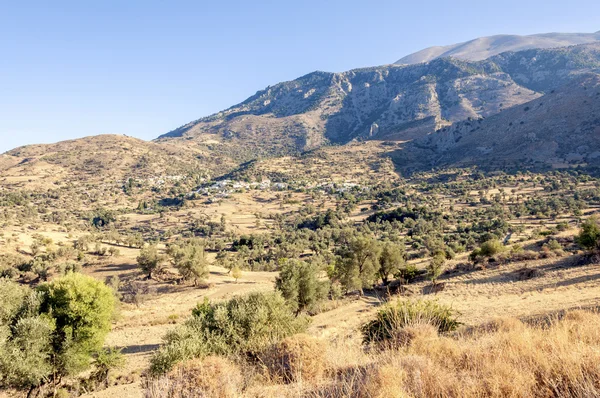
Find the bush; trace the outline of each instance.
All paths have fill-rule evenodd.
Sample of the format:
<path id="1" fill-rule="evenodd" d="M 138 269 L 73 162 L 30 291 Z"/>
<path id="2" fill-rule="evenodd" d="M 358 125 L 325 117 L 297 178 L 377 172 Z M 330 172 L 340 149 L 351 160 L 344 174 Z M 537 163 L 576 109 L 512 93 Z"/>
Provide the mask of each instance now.
<path id="1" fill-rule="evenodd" d="M 491 240 L 484 242 L 480 247 L 480 254 L 485 257 L 492 257 L 504 251 L 505 249 L 504 245 L 501 242 L 497 240 Z"/>
<path id="2" fill-rule="evenodd" d="M 399 279 L 403 279 L 407 283 L 409 283 L 417 277 L 420 273 L 419 269 L 414 265 L 410 264 L 404 267 L 399 269 L 397 273 L 396 272 L 395 277 Z"/>
<path id="3" fill-rule="evenodd" d="M 165 345 L 155 353 L 151 363 L 151 374 L 162 374 L 168 371 L 178 362 L 188 359 L 214 354 L 244 354 L 254 356 L 270 345 L 288 336 L 304 331 L 308 325 L 308 319 L 304 317 L 296 317 L 279 293 L 252 293 L 248 295 L 236 297 L 226 302 L 211 304 L 206 300 L 193 310 L 191 319 L 165 336 Z"/>
<path id="4" fill-rule="evenodd" d="M 493 239 L 485 242 L 479 247 L 481 248 L 476 249 L 470 254 L 469 259 L 474 262 L 478 262 L 482 257 L 492 257 L 502 253 L 505 249 L 504 245 L 498 240 Z"/>
<path id="5" fill-rule="evenodd" d="M 114 348 L 105 348 L 98 352 L 94 361 L 94 371 L 91 375 L 91 379 L 95 380 L 96 382 L 101 383 L 107 388 L 109 385 L 109 374 L 111 370 L 122 368 L 125 364 L 125 358 L 120 349 Z"/>
<path id="6" fill-rule="evenodd" d="M 600 222 L 597 217 L 593 216 L 585 221 L 582 225 L 582 229 L 577 237 L 577 243 L 583 247 L 589 250 L 598 249 L 600 248 Z"/>
<path id="7" fill-rule="evenodd" d="M 552 239 L 550 240 L 549 240 L 547 244 L 546 244 L 549 250 L 554 251 L 562 251 L 563 247 L 562 246 L 557 240 L 553 239 Z"/>
<path id="8" fill-rule="evenodd" d="M 388 305 L 379 311 L 375 319 L 369 322 L 362 327 L 363 340 L 366 343 L 378 343 L 393 342 L 397 337 L 403 328 L 417 324 L 430 324 L 436 327 L 439 332 L 446 332 L 454 330 L 460 325 L 456 317 L 456 313 L 451 307 L 440 304 L 434 301 L 422 301 L 399 301 L 394 304 Z"/>
<path id="9" fill-rule="evenodd" d="M 272 377 L 283 380 L 285 383 L 306 381 L 315 382 L 323 376 L 327 365 L 326 352 L 326 347 L 323 342 L 313 337 L 303 334 L 299 334 L 284 339 L 265 350 L 260 356 L 260 360 L 266 367 Z"/>

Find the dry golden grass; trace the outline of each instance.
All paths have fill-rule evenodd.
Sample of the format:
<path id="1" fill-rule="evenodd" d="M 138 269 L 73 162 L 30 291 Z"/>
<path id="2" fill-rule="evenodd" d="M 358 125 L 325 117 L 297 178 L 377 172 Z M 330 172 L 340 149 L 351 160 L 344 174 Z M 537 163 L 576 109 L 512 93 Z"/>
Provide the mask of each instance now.
<path id="1" fill-rule="evenodd" d="M 300 334 L 285 339 L 266 350 L 260 357 L 261 362 L 265 365 L 270 377 L 274 380 L 280 380 L 284 382 L 316 382 L 322 377 L 327 367 L 326 350 L 326 346 L 324 342 L 308 335 Z"/>
<path id="2" fill-rule="evenodd" d="M 234 398 L 240 395 L 243 380 L 240 368 L 232 362 L 222 357 L 208 357 L 203 360 L 193 360 L 182 363 L 178 366 L 165 377 L 149 382 L 146 392 L 146 398 L 197 398 L 211 397 L 218 398 Z"/>
<path id="3" fill-rule="evenodd" d="M 277 384 L 275 379 L 245 378 L 252 384 L 235 393 L 242 397 L 356 397 L 360 398 L 415 397 L 465 398 L 478 397 L 600 397 L 600 314 L 577 310 L 561 317 L 544 318 L 535 324 L 527 324 L 512 318 L 500 318 L 474 329 L 466 329 L 451 335 L 438 335 L 435 330 L 419 325 L 410 330 L 410 340 L 402 347 L 373 352 L 365 351 L 355 339 L 348 339 L 322 349 L 326 356 L 326 362 L 315 350 L 317 346 L 306 336 L 295 337 L 277 347 L 281 352 L 273 353 L 273 358 L 284 358 L 290 353 L 302 352 L 302 369 L 309 367 L 324 369 L 325 362 L 328 368 L 323 377 L 312 379 L 312 383 L 296 378 L 289 384 Z M 179 391 L 214 391 L 212 396 L 219 397 L 224 388 L 234 389 L 244 383 L 237 382 L 237 367 L 226 360 L 213 358 L 210 366 L 197 361 L 180 366 L 169 378 L 161 380 L 162 386 L 178 386 Z M 150 397 L 175 397 L 200 395 L 146 395 Z M 290 365 L 287 370 L 293 369 L 296 365 Z"/>
<path id="4" fill-rule="evenodd" d="M 388 351 L 373 356 L 369 365 L 356 366 L 344 371 L 343 375 L 321 389 L 308 394 L 320 397 L 330 396 L 333 390 L 335 396 L 372 397 L 592 397 L 600 396 L 600 315 L 588 312 L 576 311 L 567 314 L 562 320 L 552 319 L 549 326 L 544 324 L 530 326 L 513 319 L 500 319 L 476 332 L 449 337 L 445 336 L 432 337 L 431 333 L 416 334 L 406 348 Z"/>

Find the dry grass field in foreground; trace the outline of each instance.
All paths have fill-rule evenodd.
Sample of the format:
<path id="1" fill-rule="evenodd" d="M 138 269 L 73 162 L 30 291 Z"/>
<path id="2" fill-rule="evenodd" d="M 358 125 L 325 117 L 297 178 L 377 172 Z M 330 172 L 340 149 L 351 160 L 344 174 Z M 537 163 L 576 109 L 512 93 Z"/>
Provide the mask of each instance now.
<path id="1" fill-rule="evenodd" d="M 148 393 L 139 376 L 146 370 L 152 351 L 162 342 L 161 338 L 169 330 L 185 318 L 193 306 L 204 297 L 219 299 L 249 291 L 273 289 L 272 273 L 246 272 L 237 285 L 222 269 L 212 267 L 212 286 L 207 290 L 187 290 L 175 291 L 150 299 L 139 307 L 124 305 L 120 319 L 107 339 L 107 345 L 124 347 L 128 365 L 119 373 L 132 379 L 130 384 L 118 385 L 93 393 L 88 397 L 191 397 L 195 396 L 266 397 L 288 396 L 397 397 L 529 396 L 534 397 L 559 396 L 594 397 L 600 382 L 600 332 L 598 315 L 576 309 L 559 320 L 562 310 L 570 308 L 598 308 L 600 304 L 600 289 L 597 264 L 579 265 L 579 255 L 562 258 L 520 262 L 473 272 L 449 274 L 441 278 L 446 289 L 434 295 L 424 294 L 425 281 L 410 285 L 412 296 L 398 300 L 431 299 L 456 310 L 464 326 L 456 333 L 441 336 L 425 324 L 410 328 L 414 337 L 408 346 L 381 351 L 365 349 L 361 344 L 360 327 L 374 316 L 383 301 L 373 296 L 343 300 L 331 309 L 314 316 L 308 334 L 325 347 L 323 357 L 301 359 L 323 361 L 316 365 L 324 369 L 317 380 L 305 380 L 304 376 L 286 384 L 259 365 L 250 365 L 243 359 L 210 358 L 208 364 L 198 360 L 182 365 L 152 386 Z M 192 392 L 168 393 L 163 390 L 185 388 L 178 377 L 197 380 Z M 539 271 L 535 277 L 522 280 L 519 273 L 525 267 Z M 179 374 L 194 371 L 194 376 Z"/>
<path id="2" fill-rule="evenodd" d="M 526 325 L 515 318 L 499 318 L 476 328 L 464 328 L 459 332 L 445 336 L 439 335 L 435 326 L 425 323 L 405 327 L 404 338 L 397 347 L 380 350 L 365 351 L 356 340 L 348 340 L 331 344 L 324 350 L 322 341 L 300 335 L 292 338 L 275 357 L 275 365 L 252 366 L 215 356 L 182 364 L 164 378 L 151 382 L 146 391 L 146 398 L 177 397 L 448 397 L 592 397 L 600 395 L 600 316 L 595 313 L 578 310 L 567 313 L 561 318 L 556 317 Z"/>

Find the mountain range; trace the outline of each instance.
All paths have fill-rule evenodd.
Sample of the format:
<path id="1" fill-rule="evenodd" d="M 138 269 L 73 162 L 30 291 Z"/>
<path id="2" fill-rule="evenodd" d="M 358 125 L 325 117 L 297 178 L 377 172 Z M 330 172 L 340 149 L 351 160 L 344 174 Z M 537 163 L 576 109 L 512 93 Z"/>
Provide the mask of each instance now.
<path id="1" fill-rule="evenodd" d="M 389 65 L 353 70 L 341 73 L 315 72 L 292 81 L 277 84 L 260 91 L 245 101 L 219 113 L 191 122 L 160 137 L 157 142 L 185 141 L 189 145 L 196 145 L 218 151 L 242 162 L 261 156 L 275 156 L 309 150 L 328 144 L 344 144 L 354 140 L 368 139 L 406 141 L 416 139 L 458 122 L 489 117 L 536 99 L 558 88 L 584 73 L 600 72 L 600 42 L 549 49 L 534 49 L 499 54 L 482 61 L 469 61 L 452 58 L 441 58 L 428 62 L 411 65 Z"/>
<path id="2" fill-rule="evenodd" d="M 396 64 L 411 64 L 431 61 L 438 58 L 450 57 L 473 61 L 479 61 L 504 52 L 513 51 L 519 51 L 536 48 L 543 49 L 569 46 L 583 44 L 600 41 L 600 31 L 595 33 L 555 33 L 537 34 L 524 36 L 518 35 L 498 35 L 478 38 L 465 42 L 451 45 L 430 47 L 406 56 L 397 61 Z"/>
<path id="3" fill-rule="evenodd" d="M 77 140 L 62 144 L 19 148 L 0 157 L 0 170 L 25 167 L 34 160 L 67 167 L 74 158 L 78 167 L 93 166 L 98 158 L 113 159 L 127 175 L 141 167 L 149 172 L 156 168 L 168 173 L 176 173 L 174 165 L 180 164 L 187 169 L 200 167 L 215 173 L 230 170 L 240 164 L 259 158 L 298 154 L 321 147 L 366 140 L 395 141 L 403 147 L 391 156 L 401 170 L 411 171 L 434 167 L 474 164 L 485 167 L 521 164 L 553 167 L 580 165 L 597 165 L 600 131 L 600 94 L 596 94 L 600 68 L 600 32 L 593 34 L 547 34 L 528 36 L 492 36 L 450 46 L 427 49 L 403 58 L 398 63 L 335 73 L 317 71 L 293 80 L 265 88 L 243 102 L 220 112 L 191 122 L 159 137 L 151 143 L 108 138 Z M 83 157 L 78 155 L 87 144 L 96 151 Z M 135 154 L 130 165 L 122 162 L 124 153 Z M 169 154 L 176 154 L 177 162 L 168 162 Z M 146 162 L 153 157 L 160 160 L 160 164 Z M 106 172 L 107 161 L 98 171 Z"/>

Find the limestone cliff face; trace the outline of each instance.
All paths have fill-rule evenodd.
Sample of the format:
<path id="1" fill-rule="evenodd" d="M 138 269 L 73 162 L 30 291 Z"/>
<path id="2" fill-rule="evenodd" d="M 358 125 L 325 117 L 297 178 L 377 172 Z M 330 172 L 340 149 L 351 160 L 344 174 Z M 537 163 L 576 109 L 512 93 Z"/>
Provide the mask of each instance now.
<path id="1" fill-rule="evenodd" d="M 546 50 L 531 50 L 501 54 L 480 62 L 472 62 L 446 58 L 415 65 L 391 65 L 353 70 L 341 73 L 314 72 L 293 81 L 281 83 L 258 92 L 243 102 L 219 113 L 197 120 L 161 136 L 158 140 L 183 139 L 199 145 L 220 145 L 230 151 L 246 150 L 264 156 L 309 150 L 330 143 L 343 144 L 355 139 L 413 140 L 457 122 L 491 116 L 510 108 L 533 100 L 563 85 L 581 73 L 600 70 L 600 43 Z"/>

